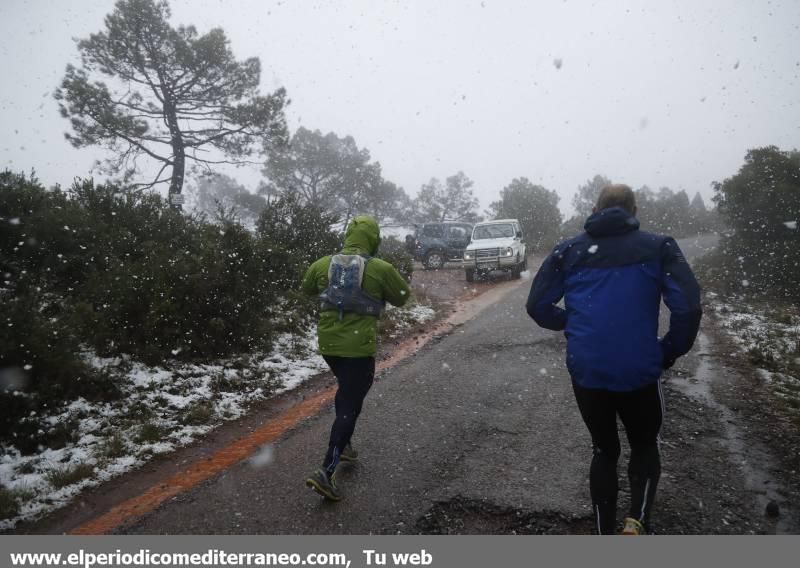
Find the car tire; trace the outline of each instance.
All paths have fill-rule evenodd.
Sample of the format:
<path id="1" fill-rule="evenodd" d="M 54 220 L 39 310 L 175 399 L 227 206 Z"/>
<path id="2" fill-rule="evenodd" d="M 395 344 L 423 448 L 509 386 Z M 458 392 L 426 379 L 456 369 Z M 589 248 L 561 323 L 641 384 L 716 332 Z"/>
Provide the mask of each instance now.
<path id="1" fill-rule="evenodd" d="M 424 265 L 426 269 L 431 270 L 437 270 L 443 268 L 445 262 L 445 258 L 442 253 L 437 251 L 433 251 L 428 254 L 425 259 Z"/>
<path id="2" fill-rule="evenodd" d="M 470 283 L 474 282 L 475 278 L 475 269 L 471 269 L 467 268 L 469 269 L 465 269 L 465 278 L 468 283 Z"/>
<path id="3" fill-rule="evenodd" d="M 522 263 L 519 262 L 519 258 L 517 258 L 518 262 L 513 266 L 511 270 L 511 274 L 513 279 L 519 279 L 521 278 L 521 274 L 523 270 L 522 265 L 523 267 Z"/>

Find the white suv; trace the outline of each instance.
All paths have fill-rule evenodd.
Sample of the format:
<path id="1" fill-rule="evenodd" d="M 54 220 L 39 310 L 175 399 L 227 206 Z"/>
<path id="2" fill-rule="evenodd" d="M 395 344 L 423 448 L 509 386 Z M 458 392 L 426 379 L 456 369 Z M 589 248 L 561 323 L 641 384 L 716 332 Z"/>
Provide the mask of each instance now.
<path id="1" fill-rule="evenodd" d="M 483 223 L 476 224 L 473 229 L 470 243 L 465 250 L 463 263 L 467 282 L 473 282 L 476 274 L 481 275 L 496 270 L 511 271 L 513 278 L 520 278 L 522 272 L 527 270 L 526 246 L 519 221 L 515 219 L 502 219 Z"/>

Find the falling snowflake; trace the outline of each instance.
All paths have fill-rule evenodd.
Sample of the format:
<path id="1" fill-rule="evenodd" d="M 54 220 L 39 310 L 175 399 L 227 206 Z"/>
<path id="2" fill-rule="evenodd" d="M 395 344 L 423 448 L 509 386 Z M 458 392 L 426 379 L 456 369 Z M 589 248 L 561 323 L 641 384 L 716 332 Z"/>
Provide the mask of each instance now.
<path id="1" fill-rule="evenodd" d="M 254 454 L 251 457 L 249 461 L 250 465 L 257 468 L 264 467 L 270 464 L 274 459 L 274 450 L 271 444 L 267 444 L 261 448 Z"/>

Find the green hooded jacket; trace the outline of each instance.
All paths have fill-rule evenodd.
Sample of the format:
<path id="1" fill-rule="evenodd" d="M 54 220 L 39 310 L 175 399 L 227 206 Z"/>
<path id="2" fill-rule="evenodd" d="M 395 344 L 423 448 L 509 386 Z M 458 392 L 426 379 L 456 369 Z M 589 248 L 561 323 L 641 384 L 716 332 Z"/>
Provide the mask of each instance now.
<path id="1" fill-rule="evenodd" d="M 377 317 L 346 312 L 340 321 L 338 311 L 326 310 L 320 312 L 318 331 L 319 348 L 322 355 L 336 356 L 350 358 L 373 357 L 377 349 Z M 386 301 L 395 306 L 403 306 L 410 297 L 410 288 L 403 278 L 391 264 L 378 258 L 373 258 L 367 263 L 362 283 L 362 289 L 374 297 Z M 377 253 L 380 242 L 379 226 L 373 218 L 366 216 L 358 216 L 352 220 L 346 231 L 343 254 L 366 254 L 371 256 Z M 327 288 L 331 256 L 326 256 L 314 262 L 307 271 L 303 279 L 302 288 L 303 292 L 309 295 L 318 295 Z"/>

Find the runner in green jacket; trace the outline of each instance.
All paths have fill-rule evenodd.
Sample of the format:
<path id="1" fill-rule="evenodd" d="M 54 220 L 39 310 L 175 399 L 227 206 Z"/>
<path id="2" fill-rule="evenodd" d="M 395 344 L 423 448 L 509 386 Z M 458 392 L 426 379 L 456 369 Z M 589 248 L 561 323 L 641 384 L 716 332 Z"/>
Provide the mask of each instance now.
<path id="1" fill-rule="evenodd" d="M 322 467 L 306 478 L 306 484 L 325 497 L 337 501 L 342 498 L 333 480 L 333 475 L 339 461 L 355 461 L 358 453 L 349 445 L 363 401 L 372 384 L 375 371 L 375 357 L 377 345 L 377 322 L 380 312 L 370 315 L 338 307 L 329 302 L 323 302 L 318 325 L 319 350 L 337 378 L 338 388 L 335 399 L 336 417 L 332 429 L 328 448 Z M 384 301 L 399 307 L 405 304 L 410 296 L 410 287 L 390 263 L 371 256 L 377 252 L 380 242 L 379 226 L 375 220 L 366 216 L 358 216 L 352 220 L 346 231 L 344 247 L 340 253 L 350 266 L 360 263 L 363 270 L 360 289 L 355 294 L 366 298 L 366 302 L 380 306 Z M 306 294 L 318 296 L 329 291 L 329 274 L 339 266 L 340 258 L 331 267 L 333 256 L 326 256 L 314 262 L 307 271 L 302 283 L 302 289 Z"/>

